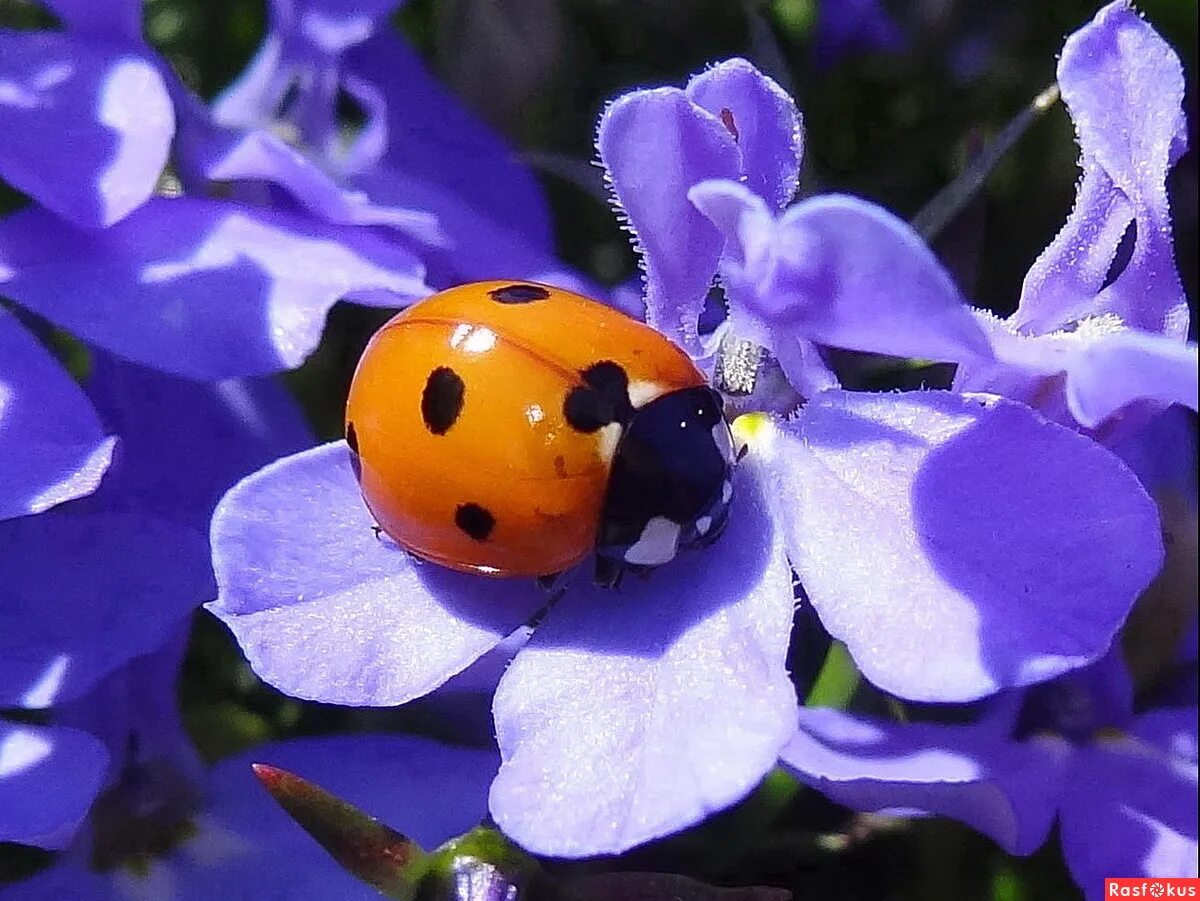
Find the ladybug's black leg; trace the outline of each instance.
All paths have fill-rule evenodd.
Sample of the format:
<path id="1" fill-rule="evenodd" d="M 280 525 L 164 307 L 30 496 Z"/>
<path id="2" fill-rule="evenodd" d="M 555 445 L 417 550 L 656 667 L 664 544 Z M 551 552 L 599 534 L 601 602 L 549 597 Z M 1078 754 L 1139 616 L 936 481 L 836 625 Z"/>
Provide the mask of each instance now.
<path id="1" fill-rule="evenodd" d="M 374 536 L 378 540 L 382 540 L 383 530 L 381 526 L 375 524 L 371 526 Z"/>
<path id="2" fill-rule="evenodd" d="M 535 581 L 538 588 L 546 594 L 550 594 L 554 592 L 565 572 L 558 572 L 538 576 Z"/>
<path id="3" fill-rule="evenodd" d="M 595 559 L 594 581 L 597 586 L 606 589 L 618 589 L 627 565 L 621 561 L 602 555 L 598 554 Z"/>

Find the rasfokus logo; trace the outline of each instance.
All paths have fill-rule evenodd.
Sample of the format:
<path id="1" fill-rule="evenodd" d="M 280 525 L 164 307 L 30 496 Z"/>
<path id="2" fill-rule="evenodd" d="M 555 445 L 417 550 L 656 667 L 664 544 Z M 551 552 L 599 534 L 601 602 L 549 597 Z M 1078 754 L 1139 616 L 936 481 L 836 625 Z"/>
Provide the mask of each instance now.
<path id="1" fill-rule="evenodd" d="M 1135 898 L 1158 899 L 1183 898 L 1200 898 L 1200 878 L 1156 878 L 1133 877 L 1131 878 L 1106 878 L 1104 898 Z"/>

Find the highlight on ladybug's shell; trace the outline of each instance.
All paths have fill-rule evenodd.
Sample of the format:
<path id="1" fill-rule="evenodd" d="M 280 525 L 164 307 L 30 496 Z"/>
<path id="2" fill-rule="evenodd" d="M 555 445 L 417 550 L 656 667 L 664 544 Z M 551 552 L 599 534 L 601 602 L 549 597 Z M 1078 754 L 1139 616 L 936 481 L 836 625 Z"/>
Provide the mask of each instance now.
<path id="1" fill-rule="evenodd" d="M 365 502 L 384 533 L 413 555 L 453 569 L 498 577 L 547 577 L 573 567 L 595 551 L 597 582 L 615 586 L 625 571 L 640 571 L 669 562 L 679 551 L 715 542 L 724 528 L 732 493 L 733 445 L 721 398 L 684 352 L 655 330 L 610 307 L 563 289 L 522 281 L 492 281 L 448 289 L 397 314 L 372 337 L 356 369 L 347 403 L 345 432 Z"/>

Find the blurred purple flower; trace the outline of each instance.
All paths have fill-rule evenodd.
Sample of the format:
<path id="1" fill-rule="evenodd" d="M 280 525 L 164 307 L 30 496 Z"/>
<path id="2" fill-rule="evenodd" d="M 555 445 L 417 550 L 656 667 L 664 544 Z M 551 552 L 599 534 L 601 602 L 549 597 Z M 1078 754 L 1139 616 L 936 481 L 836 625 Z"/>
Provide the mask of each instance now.
<path id="1" fill-rule="evenodd" d="M 413 51 L 391 32 L 384 17 L 397 2 L 349 5 L 333 0 L 271 3 L 269 35 L 247 72 L 210 108 L 193 95 L 140 38 L 140 4 L 121 0 L 106 20 L 78 2 L 52 4 L 68 29 L 62 33 L 0 32 L 0 126 L 15 137 L 0 147 L 0 176 L 28 194 L 35 204 L 0 221 L 0 292 L 94 345 L 147 366 L 201 380 L 262 374 L 299 365 L 318 343 L 328 309 L 339 299 L 379 306 L 402 306 L 428 293 L 426 272 L 437 285 L 502 274 L 593 288 L 556 260 L 541 188 L 508 148 L 426 73 Z M 363 108 L 364 124 L 356 133 L 337 117 L 338 103 L 348 98 Z"/>
<path id="2" fill-rule="evenodd" d="M 105 674 L 128 659 L 154 651 L 214 591 L 205 531 L 212 509 L 222 492 L 241 476 L 274 457 L 307 446 L 312 438 L 296 407 L 283 388 L 266 380 L 195 384 L 97 354 L 87 388 L 107 427 L 122 436 L 107 476 L 94 494 L 40 514 L 0 522 L 0 569 L 5 575 L 0 614 L 0 707 L 44 708 L 84 694 Z"/>
<path id="3" fill-rule="evenodd" d="M 168 155 L 175 122 L 169 92 L 152 53 L 133 35 L 96 35 L 70 30 L 64 33 L 0 31 L 0 120 L 6 138 L 0 152 L 0 176 L 53 212 L 82 227 L 106 227 L 119 221 L 151 197 Z M 126 17 L 136 5 L 129 0 L 113 4 L 116 19 Z"/>
<path id="4" fill-rule="evenodd" d="M 851 809 L 911 816 L 936 815 L 959 819 L 991 837 L 1010 854 L 1028 855 L 1044 843 L 1057 817 L 1067 866 L 1089 900 L 1103 898 L 1105 876 L 1197 876 L 1197 718 L 1194 658 L 1190 673 L 1173 687 L 1182 690 L 1139 704 L 1135 714 L 1132 684 L 1117 651 L 1090 667 L 1028 691 L 997 698 L 974 724 L 898 723 L 817 708 L 802 709 L 798 732 L 782 753 L 783 762 L 804 782 Z"/>
<path id="5" fill-rule="evenodd" d="M 102 743 L 86 733 L 74 729 L 51 726 L 32 726 L 0 720 L 0 842 L 16 842 L 48 849 L 59 849 L 69 843 L 101 786 L 101 778 L 109 759 Z"/>
<path id="6" fill-rule="evenodd" d="M 10 742 L 13 767 L 25 776 L 9 782 L 0 763 L 0 797 L 13 802 L 0 810 L 0 828 L 15 819 L 19 826 L 48 819 L 58 806 L 67 808 L 67 795 L 95 788 L 103 771 L 102 790 L 73 842 L 45 871 L 4 887 L 3 898 L 66 901 L 126 901 L 131 898 L 255 901 L 269 897 L 377 898 L 376 892 L 352 879 L 288 818 L 253 778 L 249 763 L 263 761 L 292 770 L 364 809 L 430 848 L 475 826 L 485 813 L 487 786 L 497 767 L 495 752 L 446 746 L 427 739 L 380 734 L 303 739 L 263 745 L 204 771 L 179 720 L 174 687 L 184 646 L 178 639 L 152 655 L 135 660 L 110 675 L 86 697 L 56 712 L 57 719 L 71 726 L 41 730 L 1 727 L 0 742 Z M 2 837 L 29 843 L 35 836 L 29 827 Z M 50 756 L 44 735 L 52 731 L 57 741 Z M 84 816 L 77 803 L 69 812 L 76 821 Z M 112 762 L 104 773 L 105 747 Z"/>
<path id="7" fill-rule="evenodd" d="M 389 226 L 398 240 L 427 262 L 431 283 L 439 287 L 501 273 L 579 288 L 594 287 L 555 259 L 547 205 L 531 172 L 517 161 L 509 148 L 429 74 L 413 50 L 380 21 L 398 1 L 349 6 L 336 0 L 297 2 L 277 0 L 269 5 L 269 32 L 251 65 L 216 101 L 211 114 L 192 105 L 183 125 L 185 167 L 200 179 L 238 183 L 244 190 L 257 182 L 280 187 L 313 216 L 334 223 Z M 360 108 L 364 123 L 352 139 L 335 115 L 338 101 L 347 99 Z"/>
<path id="8" fill-rule="evenodd" d="M 0 523 L 13 517 L 42 512 L 55 505 L 89 493 L 96 487 L 111 461 L 115 438 L 106 436 L 103 425 L 87 398 L 50 353 L 5 309 L 0 306 L 0 459 L 5 461 L 0 473 Z"/>
<path id="9" fill-rule="evenodd" d="M 941 392 L 878 396 L 831 391 L 819 395 L 791 421 L 761 423 L 737 477 L 729 528 L 711 549 L 622 586 L 619 600 L 577 579 L 536 628 L 501 679 L 492 705 L 503 764 L 490 793 L 491 814 L 506 832 L 534 851 L 567 857 L 616 852 L 685 827 L 741 798 L 769 771 L 795 725 L 795 694 L 784 665 L 794 605 L 791 568 L 800 570 L 823 617 L 836 623 L 867 662 L 870 677 L 900 695 L 957 701 L 1051 678 L 1103 655 L 1133 600 L 1157 571 L 1162 553 L 1155 507 L 1126 467 L 1095 443 L 1006 400 Z M 208 608 L 230 626 L 256 672 L 273 685 L 300 697 L 353 705 L 397 705 L 430 692 L 534 616 L 546 599 L 532 584 L 467 576 L 417 561 L 374 536 L 343 442 L 278 461 L 242 482 L 220 502 L 211 529 L 219 596 Z M 634 91 L 605 111 L 597 140 L 611 183 L 643 255 L 650 321 L 697 354 L 705 350 L 696 325 L 725 244 L 724 236 L 687 198 L 696 183 L 716 176 L 743 181 L 752 200 L 779 209 L 794 193 L 801 149 L 798 113 L 787 95 L 743 60 L 731 60 L 693 79 L 687 90 Z M 791 335 L 840 336 L 868 349 L 897 335 L 874 325 L 894 294 L 928 316 L 906 327 L 910 345 L 987 347 L 983 334 L 945 276 L 926 278 L 919 262 L 929 255 L 887 215 L 865 202 L 836 200 L 810 208 L 822 215 L 842 294 L 803 313 Z M 859 247 L 864 228 L 876 244 Z"/>
<path id="10" fill-rule="evenodd" d="M 885 8 L 883 0 L 819 0 L 818 4 L 814 42 L 814 60 L 819 67 L 828 67 L 847 54 L 865 51 L 898 51 L 905 43 L 904 33 Z"/>
<path id="11" fill-rule="evenodd" d="M 95 422 L 95 435 L 102 434 L 100 423 L 122 436 L 103 481 L 93 493 L 39 514 L 0 520 L 0 708 L 49 709 L 50 727 L 28 727 L 0 721 L 0 839 L 57 848 L 68 843 L 99 789 L 110 756 L 95 736 L 104 736 L 113 760 L 121 759 L 123 740 L 109 740 L 105 723 L 120 724 L 124 714 L 96 695 L 103 680 L 131 679 L 130 716 L 157 697 L 174 698 L 175 664 L 165 674 L 156 668 L 132 677 L 116 675 L 133 660 L 157 651 L 184 627 L 195 608 L 214 592 L 205 530 L 215 502 L 232 481 L 271 458 L 312 441 L 294 403 L 281 388 L 266 382 L 230 381 L 205 385 L 171 377 L 96 353 L 86 387 L 94 409 L 82 395 L 64 404 L 77 389 L 61 371 L 20 367 L 21 376 L 47 376 L 40 386 L 53 406 L 33 409 L 34 396 L 21 392 L 14 419 L 0 418 L 0 440 L 21 447 L 29 435 L 10 436 L 9 428 L 78 404 Z M 65 459 L 72 446 L 44 427 L 46 461 Z M 23 335 L 18 364 L 32 358 L 25 352 L 38 347 L 29 335 Z"/>

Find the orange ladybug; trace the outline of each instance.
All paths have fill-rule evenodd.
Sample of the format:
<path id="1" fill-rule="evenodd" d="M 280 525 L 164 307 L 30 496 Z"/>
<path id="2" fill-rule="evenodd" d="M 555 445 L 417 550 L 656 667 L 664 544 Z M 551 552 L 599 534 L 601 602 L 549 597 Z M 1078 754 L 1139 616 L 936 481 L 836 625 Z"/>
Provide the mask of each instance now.
<path id="1" fill-rule="evenodd" d="M 720 399 L 687 355 L 657 331 L 607 306 L 565 290 L 529 282 L 496 281 L 470 284 L 444 291 L 397 314 L 372 337 L 355 371 L 346 410 L 346 434 L 365 501 L 382 530 L 411 554 L 453 569 L 500 577 L 547 577 L 568 569 L 595 551 L 598 582 L 614 585 L 626 569 L 645 569 L 671 560 L 680 549 L 711 543 L 723 529 L 731 494 L 732 442 Z"/>

